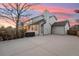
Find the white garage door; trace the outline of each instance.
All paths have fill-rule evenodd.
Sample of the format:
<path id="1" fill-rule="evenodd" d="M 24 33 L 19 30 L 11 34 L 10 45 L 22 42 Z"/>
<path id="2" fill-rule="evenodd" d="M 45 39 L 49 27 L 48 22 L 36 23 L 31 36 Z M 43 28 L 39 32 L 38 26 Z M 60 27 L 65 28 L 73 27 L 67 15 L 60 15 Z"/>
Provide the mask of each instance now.
<path id="1" fill-rule="evenodd" d="M 52 32 L 54 34 L 65 34 L 64 27 L 62 26 L 58 27 L 53 27 Z"/>

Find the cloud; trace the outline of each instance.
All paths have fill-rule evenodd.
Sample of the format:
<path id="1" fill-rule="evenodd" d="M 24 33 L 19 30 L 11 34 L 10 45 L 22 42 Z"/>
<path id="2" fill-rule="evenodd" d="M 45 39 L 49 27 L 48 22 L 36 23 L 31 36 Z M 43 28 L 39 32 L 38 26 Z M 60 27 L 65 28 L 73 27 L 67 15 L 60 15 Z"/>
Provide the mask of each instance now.
<path id="1" fill-rule="evenodd" d="M 48 10 L 50 13 L 55 14 L 56 17 L 61 21 L 68 18 L 71 18 L 72 16 L 70 15 L 75 14 L 74 9 L 64 8 L 64 7 L 58 7 L 58 6 L 45 6 L 40 4 L 39 5 L 35 5 L 31 7 L 31 9 L 38 11 L 37 13 L 41 13 L 42 12 L 43 13 L 45 10 Z M 28 21 L 27 18 L 23 18 L 23 21 Z M 36 14 L 36 12 L 31 12 L 34 15 Z M 0 4 L 0 7 L 3 8 L 3 6 Z M 4 26 L 6 23 L 8 26 L 9 24 L 7 24 L 7 22 L 4 23 Z M 8 6 L 8 8 L 12 8 L 8 6 L 8 4 L 5 5 Z M 72 23 L 72 25 L 77 23 L 76 22 L 75 23 Z M 8 21 L 12 23 L 11 21 Z M 2 21 L 0 23 L 1 24 Z M 30 11 L 29 11 L 30 12 Z M 26 20 L 25 19 L 26 19 Z"/>
<path id="2" fill-rule="evenodd" d="M 61 20 L 61 19 L 65 19 L 70 18 L 74 15 L 71 14 L 75 14 L 74 9 L 65 8 L 56 6 L 51 6 L 39 5 L 34 5 L 36 6 L 32 6 L 31 9 L 37 10 L 43 13 L 46 9 L 47 10 L 51 13 L 55 15 L 57 18 Z"/>
<path id="3" fill-rule="evenodd" d="M 59 13 L 70 14 L 74 14 L 74 12 L 75 14 L 74 9 L 69 9 L 61 7 L 53 6 L 46 6 L 40 5 L 37 5 L 33 6 L 30 8 L 41 11 L 42 13 L 44 10 L 48 10 L 50 12 L 55 13 Z"/>

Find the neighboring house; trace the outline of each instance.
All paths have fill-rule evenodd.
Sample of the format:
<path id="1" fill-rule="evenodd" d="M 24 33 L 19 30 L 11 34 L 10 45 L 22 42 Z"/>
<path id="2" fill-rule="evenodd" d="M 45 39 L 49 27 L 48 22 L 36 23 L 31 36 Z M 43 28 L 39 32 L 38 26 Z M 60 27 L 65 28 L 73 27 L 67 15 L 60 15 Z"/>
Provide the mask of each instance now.
<path id="1" fill-rule="evenodd" d="M 70 26 L 69 21 L 63 21 L 59 22 L 55 22 L 52 26 L 51 31 L 52 34 L 58 34 L 63 35 L 67 34 L 67 30 L 69 30 Z"/>
<path id="2" fill-rule="evenodd" d="M 79 25 L 75 25 L 71 27 L 70 30 L 79 30 Z"/>
<path id="3" fill-rule="evenodd" d="M 44 35 L 51 34 L 51 25 L 56 22 L 57 18 L 53 15 L 51 14 L 46 10 L 42 15 L 35 17 L 34 17 L 29 20 L 32 20 L 28 22 L 28 24 L 24 25 L 28 27 L 26 28 L 30 27 L 29 28 L 27 31 L 27 32 L 30 31 L 35 31 L 36 35 Z"/>

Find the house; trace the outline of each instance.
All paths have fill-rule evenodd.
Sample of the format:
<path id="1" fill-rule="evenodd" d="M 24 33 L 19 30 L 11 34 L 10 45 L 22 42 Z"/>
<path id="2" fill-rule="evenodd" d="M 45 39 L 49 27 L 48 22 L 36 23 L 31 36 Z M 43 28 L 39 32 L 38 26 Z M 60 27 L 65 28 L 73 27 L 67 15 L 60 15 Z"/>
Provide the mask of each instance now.
<path id="1" fill-rule="evenodd" d="M 69 30 L 70 26 L 69 21 L 63 21 L 59 22 L 54 22 L 56 23 L 52 24 L 51 33 L 54 34 L 64 35 L 67 34 L 67 30 Z"/>
<path id="2" fill-rule="evenodd" d="M 34 31 L 36 35 L 44 35 L 51 34 L 51 26 L 55 21 L 56 23 L 57 18 L 46 10 L 45 10 L 43 14 L 42 15 L 31 18 L 29 22 L 28 21 L 28 25 L 27 22 L 25 25 L 27 29 L 27 33 L 29 31 Z"/>
<path id="3" fill-rule="evenodd" d="M 70 30 L 79 30 L 79 25 L 75 25 L 71 27 L 70 26 Z"/>
<path id="4" fill-rule="evenodd" d="M 67 34 L 67 30 L 69 30 L 70 26 L 69 21 L 66 20 L 66 21 L 57 22 L 57 18 L 55 17 L 56 16 L 50 13 L 46 10 L 45 10 L 43 14 L 32 18 L 31 17 L 29 22 L 25 24 L 26 28 L 26 32 L 31 32 L 31 31 L 35 32 L 35 35 L 43 35 L 56 34 L 63 34 L 61 35 L 66 34 Z"/>

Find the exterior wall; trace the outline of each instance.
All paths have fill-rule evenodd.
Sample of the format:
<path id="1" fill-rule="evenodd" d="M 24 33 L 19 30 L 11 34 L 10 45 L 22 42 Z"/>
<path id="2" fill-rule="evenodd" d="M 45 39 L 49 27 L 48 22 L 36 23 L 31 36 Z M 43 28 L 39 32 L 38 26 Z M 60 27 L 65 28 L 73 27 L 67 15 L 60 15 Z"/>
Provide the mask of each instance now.
<path id="1" fill-rule="evenodd" d="M 36 37 L 38 35 L 43 35 L 44 33 L 43 34 L 44 30 L 43 28 L 45 27 L 43 27 L 44 23 L 43 21 L 34 25 L 30 25 L 30 31 L 36 32 L 35 33 Z"/>
<path id="2" fill-rule="evenodd" d="M 56 20 L 53 16 L 47 20 L 46 24 L 44 24 L 44 33 L 45 35 L 50 34 L 51 34 L 51 25 L 55 23 L 56 21 Z"/>
<path id="3" fill-rule="evenodd" d="M 52 34 L 57 34 L 61 35 L 65 34 L 65 30 L 64 26 L 56 26 L 52 28 Z"/>
<path id="4" fill-rule="evenodd" d="M 25 28 L 26 32 L 35 32 L 36 37 L 39 33 L 39 25 L 37 24 L 33 25 L 27 26 Z"/>
<path id="5" fill-rule="evenodd" d="M 50 18 L 50 14 L 47 10 L 44 14 L 44 18 L 46 21 L 46 23 L 44 25 L 44 35 L 51 34 L 51 25 L 56 22 L 56 20 L 52 15 Z"/>
<path id="6" fill-rule="evenodd" d="M 40 28 L 38 24 L 36 25 L 37 29 L 35 32 L 35 35 L 38 36 L 40 31 L 39 28 Z"/>
<path id="7" fill-rule="evenodd" d="M 40 22 L 39 25 L 39 35 L 44 35 L 44 22 Z"/>
<path id="8" fill-rule="evenodd" d="M 67 30 L 69 30 L 69 25 L 68 22 L 65 26 L 65 34 L 67 34 Z"/>
<path id="9" fill-rule="evenodd" d="M 45 23 L 47 24 L 44 24 L 44 35 L 49 34 L 51 34 L 51 27 L 49 23 Z"/>

